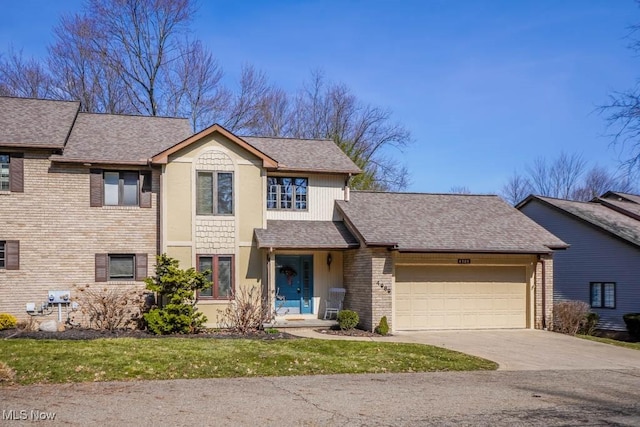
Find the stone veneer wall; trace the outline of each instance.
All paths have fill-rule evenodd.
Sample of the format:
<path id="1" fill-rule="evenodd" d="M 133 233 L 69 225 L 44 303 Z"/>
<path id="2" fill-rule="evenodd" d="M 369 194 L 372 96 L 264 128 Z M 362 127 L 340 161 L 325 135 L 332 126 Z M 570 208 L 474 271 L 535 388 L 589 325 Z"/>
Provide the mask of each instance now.
<path id="1" fill-rule="evenodd" d="M 79 296 L 73 287 L 89 285 L 97 289 L 130 288 L 144 289 L 144 282 L 128 281 L 95 283 L 95 253 L 120 253 L 125 254 L 146 253 L 148 257 L 148 274 L 153 274 L 158 244 L 158 211 L 159 173 L 154 170 L 152 182 L 152 208 L 126 207 L 89 207 L 89 168 L 81 165 L 52 164 L 48 159 L 48 154 L 25 153 L 24 166 L 24 193 L 0 192 L 0 240 L 18 240 L 20 244 L 20 270 L 0 270 L 0 312 L 8 312 L 22 319 L 29 318 L 24 308 L 27 302 L 41 303 L 45 301 L 49 290 L 71 290 L 73 298 Z M 55 311 L 48 318 L 58 318 Z"/>
<path id="2" fill-rule="evenodd" d="M 544 327 L 552 331 L 553 327 L 553 259 L 551 254 L 540 256 L 540 262 L 537 262 L 535 276 L 535 313 L 534 324 L 536 329 L 541 329 Z M 545 293 L 545 314 L 546 320 L 543 326 L 543 291 L 543 282 L 546 286 Z M 544 282 L 543 279 L 543 271 L 542 264 L 544 261 Z"/>
<path id="3" fill-rule="evenodd" d="M 235 216 L 196 216 L 195 227 L 195 245 L 197 254 L 225 254 L 230 255 L 235 253 L 236 242 L 235 237 L 236 225 Z M 195 166 L 197 171 L 234 172 L 234 164 L 230 157 L 221 151 L 210 150 L 203 153 L 198 157 Z M 234 181 L 234 192 L 238 192 L 236 186 Z M 237 207 L 234 199 L 234 212 Z"/>
<path id="4" fill-rule="evenodd" d="M 392 253 L 384 248 L 365 248 L 346 251 L 344 255 L 344 285 L 347 291 L 345 298 L 345 308 L 356 311 L 360 318 L 360 327 L 367 330 L 372 330 L 376 327 L 383 316 L 387 316 L 390 328 L 392 328 L 393 317 L 392 308 L 393 264 Z"/>

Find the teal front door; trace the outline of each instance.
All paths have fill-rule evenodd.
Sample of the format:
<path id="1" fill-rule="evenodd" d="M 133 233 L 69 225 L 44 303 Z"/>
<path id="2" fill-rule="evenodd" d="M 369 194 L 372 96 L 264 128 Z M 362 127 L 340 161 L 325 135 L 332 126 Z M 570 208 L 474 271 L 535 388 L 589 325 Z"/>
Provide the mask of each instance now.
<path id="1" fill-rule="evenodd" d="M 276 301 L 275 301 L 277 313 L 281 315 L 288 314 L 309 314 L 313 313 L 312 303 L 313 287 L 313 255 L 276 255 Z"/>

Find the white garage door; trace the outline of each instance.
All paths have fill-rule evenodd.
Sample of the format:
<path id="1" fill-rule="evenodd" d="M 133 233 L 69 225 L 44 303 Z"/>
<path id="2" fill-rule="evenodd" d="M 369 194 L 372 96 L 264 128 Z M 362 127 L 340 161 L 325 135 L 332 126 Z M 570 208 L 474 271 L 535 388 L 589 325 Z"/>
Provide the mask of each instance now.
<path id="1" fill-rule="evenodd" d="M 395 302 L 395 328 L 401 330 L 448 329 L 526 328 L 527 298 L 526 271 L 524 267 L 496 267 L 462 266 L 449 267 L 397 266 L 396 271 Z"/>

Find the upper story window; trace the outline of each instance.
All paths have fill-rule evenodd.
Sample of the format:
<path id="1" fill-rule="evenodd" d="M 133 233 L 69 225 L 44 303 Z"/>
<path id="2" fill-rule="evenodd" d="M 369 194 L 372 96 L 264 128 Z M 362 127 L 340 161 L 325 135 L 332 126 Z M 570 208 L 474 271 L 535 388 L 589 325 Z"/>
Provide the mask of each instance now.
<path id="1" fill-rule="evenodd" d="M 6 242 L 4 241 L 0 241 L 0 268 L 5 268 L 6 264 L 6 248 L 5 250 Z"/>
<path id="2" fill-rule="evenodd" d="M 7 192 L 24 192 L 24 175 L 23 166 L 24 156 L 20 153 L 14 153 L 10 154 L 4 153 L 0 153 L 0 191 Z"/>
<path id="3" fill-rule="evenodd" d="M 151 171 L 104 171 L 100 169 L 92 169 L 90 175 L 90 206 L 137 206 L 150 208 L 152 203 L 152 176 Z"/>
<path id="4" fill-rule="evenodd" d="M 308 178 L 281 177 L 267 177 L 267 209 L 273 209 L 296 210 L 307 210 L 307 199 Z"/>
<path id="5" fill-rule="evenodd" d="M 233 172 L 205 172 L 199 171 L 197 175 L 196 189 L 197 193 L 196 211 L 198 215 L 233 215 Z"/>
<path id="6" fill-rule="evenodd" d="M 591 307 L 596 308 L 616 308 L 616 283 L 612 282 L 590 282 L 590 295 Z"/>
<path id="7" fill-rule="evenodd" d="M 5 154 L 0 154 L 0 191 L 9 191 L 10 189 L 9 181 L 10 177 L 10 156 Z"/>
<path id="8" fill-rule="evenodd" d="M 104 171 L 104 205 L 115 206 L 138 206 L 138 201 L 139 173 L 134 171 L 122 171 L 118 172 L 108 171 Z"/>

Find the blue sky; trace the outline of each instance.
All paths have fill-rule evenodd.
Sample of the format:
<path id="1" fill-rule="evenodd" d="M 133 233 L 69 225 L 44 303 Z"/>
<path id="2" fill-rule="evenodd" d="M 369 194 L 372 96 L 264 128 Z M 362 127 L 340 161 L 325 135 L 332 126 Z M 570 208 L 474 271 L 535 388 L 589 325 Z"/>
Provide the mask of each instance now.
<path id="1" fill-rule="evenodd" d="M 609 146 L 605 120 L 595 109 L 607 101 L 609 92 L 628 89 L 636 83 L 638 59 L 628 48 L 629 26 L 640 22 L 640 7 L 632 0 L 566 0 L 496 1 L 456 0 L 357 1 L 335 0 L 294 1 L 202 0 L 193 31 L 213 51 L 226 72 L 226 81 L 233 85 L 243 64 L 253 64 L 278 84 L 293 91 L 308 77 L 311 70 L 322 69 L 330 80 L 343 82 L 366 102 L 392 109 L 395 118 L 412 132 L 413 144 L 403 152 L 393 154 L 407 165 L 412 178 L 408 191 L 447 192 L 454 186 L 465 186 L 475 193 L 497 193 L 513 172 L 521 170 L 538 155 L 553 159 L 562 151 L 581 154 L 591 163 L 616 168 L 621 154 Z M 81 10 L 82 0 L 23 0 L 18 2 L 0 0 L 0 52 L 12 44 L 28 56 L 43 57 L 60 14 Z"/>

